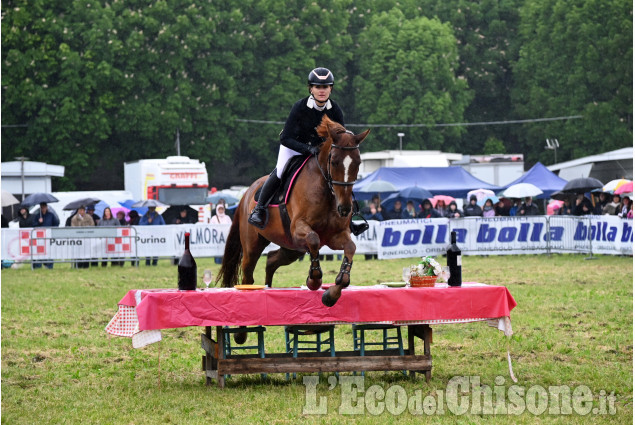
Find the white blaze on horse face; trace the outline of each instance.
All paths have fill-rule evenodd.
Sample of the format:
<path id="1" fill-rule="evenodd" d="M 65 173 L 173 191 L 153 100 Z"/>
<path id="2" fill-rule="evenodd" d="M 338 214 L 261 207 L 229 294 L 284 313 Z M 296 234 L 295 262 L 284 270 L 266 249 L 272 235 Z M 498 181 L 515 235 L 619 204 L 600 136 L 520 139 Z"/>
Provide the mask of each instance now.
<path id="1" fill-rule="evenodd" d="M 348 155 L 344 158 L 343 162 L 344 168 L 344 182 L 348 182 L 349 174 L 349 168 L 351 164 L 353 161 L 350 155 Z"/>

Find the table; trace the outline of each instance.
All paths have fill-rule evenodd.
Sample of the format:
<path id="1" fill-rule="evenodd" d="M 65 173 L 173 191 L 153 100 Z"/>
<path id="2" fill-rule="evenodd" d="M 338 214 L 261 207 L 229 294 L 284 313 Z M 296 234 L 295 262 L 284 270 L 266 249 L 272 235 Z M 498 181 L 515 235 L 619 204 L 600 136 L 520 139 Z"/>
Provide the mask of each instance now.
<path id="1" fill-rule="evenodd" d="M 161 340 L 160 330 L 191 326 L 205 326 L 205 332 L 201 336 L 202 347 L 205 352 L 202 361 L 208 384 L 215 378 L 222 388 L 225 374 L 357 371 L 362 370 L 407 370 L 424 373 L 428 380 L 431 375 L 432 361 L 430 351 L 432 332 L 430 325 L 484 321 L 509 335 L 512 335 L 510 313 L 517 304 L 506 287 L 464 282 L 463 287 L 449 287 L 443 284 L 430 288 L 392 288 L 381 285 L 369 286 L 351 286 L 344 290 L 337 304 L 329 309 L 320 302 L 324 288 L 316 291 L 300 288 L 271 288 L 243 291 L 232 288 L 215 288 L 207 290 L 183 291 L 170 289 L 131 290 L 120 301 L 118 311 L 106 328 L 107 332 L 113 335 L 132 337 L 134 347 L 139 347 Z M 375 323 L 408 326 L 408 347 L 404 356 L 395 355 L 392 351 L 374 350 L 361 357 L 358 352 L 336 352 L 335 358 L 319 353 L 304 353 L 302 357 L 293 358 L 290 353 L 268 353 L 261 359 L 254 355 L 236 355 L 224 359 L 222 326 L 279 326 L 301 324 L 352 324 Z M 415 355 L 415 337 L 423 341 L 424 355 Z M 212 339 L 212 327 L 216 327 L 216 339 Z"/>

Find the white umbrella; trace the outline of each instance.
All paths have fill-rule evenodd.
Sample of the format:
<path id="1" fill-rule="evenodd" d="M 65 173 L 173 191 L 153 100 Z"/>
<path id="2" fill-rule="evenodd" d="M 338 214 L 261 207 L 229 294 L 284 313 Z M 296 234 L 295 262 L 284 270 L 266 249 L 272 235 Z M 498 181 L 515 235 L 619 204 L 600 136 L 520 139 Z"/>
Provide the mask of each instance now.
<path id="1" fill-rule="evenodd" d="M 537 196 L 543 193 L 543 191 L 534 185 L 530 183 L 519 183 L 509 187 L 504 192 L 503 190 L 503 195 L 508 198 L 522 198 L 530 196 Z"/>
<path id="2" fill-rule="evenodd" d="M 492 190 L 484 189 L 476 189 L 467 193 L 467 199 L 469 200 L 473 194 L 477 198 L 477 202 L 485 199 L 490 196 L 494 198 L 495 194 Z"/>
<path id="3" fill-rule="evenodd" d="M 1 190 L 1 206 L 4 207 L 10 206 L 12 205 L 19 204 L 19 200 L 12 195 L 12 194 L 5 190 Z"/>
<path id="4" fill-rule="evenodd" d="M 616 179 L 609 182 L 603 186 L 602 191 L 603 192 L 613 193 L 615 191 L 621 186 L 632 182 L 631 181 L 626 179 L 622 178 L 620 179 Z"/>
<path id="5" fill-rule="evenodd" d="M 366 184 L 363 188 L 358 191 L 368 193 L 391 192 L 395 192 L 399 190 L 394 184 L 388 181 L 378 180 Z"/>
<path id="6" fill-rule="evenodd" d="M 157 200 L 152 199 L 148 199 L 146 200 L 139 201 L 133 204 L 132 205 L 133 208 L 148 207 L 162 207 L 169 206 Z"/>

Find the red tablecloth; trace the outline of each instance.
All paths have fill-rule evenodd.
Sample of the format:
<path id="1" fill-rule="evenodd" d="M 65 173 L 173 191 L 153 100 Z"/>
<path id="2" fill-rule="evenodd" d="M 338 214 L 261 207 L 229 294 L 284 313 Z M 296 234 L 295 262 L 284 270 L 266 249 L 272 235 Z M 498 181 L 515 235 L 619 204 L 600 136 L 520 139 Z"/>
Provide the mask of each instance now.
<path id="1" fill-rule="evenodd" d="M 259 290 L 242 291 L 234 289 L 210 289 L 206 291 L 181 291 L 174 289 L 132 290 L 119 302 L 120 308 L 135 308 L 138 319 L 138 331 L 195 326 L 219 326 L 282 325 L 312 323 L 349 323 L 382 322 L 393 323 L 427 321 L 438 321 L 442 323 L 472 321 L 508 317 L 516 302 L 506 287 L 469 283 L 464 283 L 462 287 L 452 288 L 444 285 L 431 288 L 389 288 L 380 286 L 350 287 L 342 291 L 342 296 L 334 307 L 325 307 L 321 301 L 323 290 L 314 291 L 298 289 L 270 288 Z"/>

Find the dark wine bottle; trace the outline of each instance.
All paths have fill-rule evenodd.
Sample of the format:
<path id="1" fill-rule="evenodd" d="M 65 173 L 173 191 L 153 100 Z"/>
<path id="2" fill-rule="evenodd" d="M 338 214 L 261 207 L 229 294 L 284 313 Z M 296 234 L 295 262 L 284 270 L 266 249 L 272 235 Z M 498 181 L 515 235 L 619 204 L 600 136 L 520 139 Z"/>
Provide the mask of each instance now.
<path id="1" fill-rule="evenodd" d="M 451 242 L 447 249 L 447 264 L 449 268 L 450 276 L 448 282 L 449 286 L 461 286 L 462 280 L 461 253 L 461 251 L 456 243 L 456 232 L 452 230 L 451 235 Z"/>
<path id="2" fill-rule="evenodd" d="M 190 251 L 190 232 L 185 232 L 185 250 L 178 263 L 178 288 L 181 290 L 195 290 L 197 287 L 197 266 L 195 260 Z"/>

